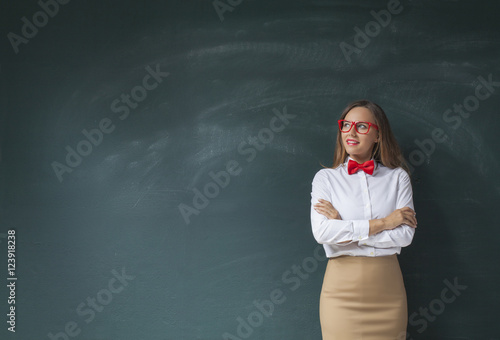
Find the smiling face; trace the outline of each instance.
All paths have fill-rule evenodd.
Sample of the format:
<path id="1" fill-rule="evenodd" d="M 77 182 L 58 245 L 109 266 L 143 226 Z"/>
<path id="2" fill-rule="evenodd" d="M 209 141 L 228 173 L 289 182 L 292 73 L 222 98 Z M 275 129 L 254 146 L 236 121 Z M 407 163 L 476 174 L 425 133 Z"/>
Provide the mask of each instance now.
<path id="1" fill-rule="evenodd" d="M 345 133 L 340 132 L 344 148 L 351 158 L 360 163 L 370 160 L 373 147 L 378 140 L 378 130 L 372 126 L 367 134 L 361 134 L 357 132 L 354 125 L 349 132 Z M 353 107 L 343 119 L 353 122 L 368 122 L 376 124 L 374 117 L 370 110 L 364 107 Z"/>

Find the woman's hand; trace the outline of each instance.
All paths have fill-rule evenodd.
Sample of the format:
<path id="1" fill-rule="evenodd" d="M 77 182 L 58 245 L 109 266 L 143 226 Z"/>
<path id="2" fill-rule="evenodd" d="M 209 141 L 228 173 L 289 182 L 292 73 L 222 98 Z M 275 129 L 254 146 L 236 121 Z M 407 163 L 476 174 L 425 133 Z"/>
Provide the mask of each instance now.
<path id="1" fill-rule="evenodd" d="M 397 227 L 402 224 L 406 224 L 413 228 L 417 228 L 417 222 L 414 210 L 408 207 L 403 207 L 405 208 L 397 209 L 385 218 L 384 219 L 384 229 L 388 230 L 393 229 Z"/>
<path id="2" fill-rule="evenodd" d="M 318 199 L 319 203 L 315 204 L 314 203 L 314 208 L 318 213 L 323 215 L 327 217 L 329 219 L 341 219 L 339 212 L 336 210 L 330 202 L 323 199 Z"/>

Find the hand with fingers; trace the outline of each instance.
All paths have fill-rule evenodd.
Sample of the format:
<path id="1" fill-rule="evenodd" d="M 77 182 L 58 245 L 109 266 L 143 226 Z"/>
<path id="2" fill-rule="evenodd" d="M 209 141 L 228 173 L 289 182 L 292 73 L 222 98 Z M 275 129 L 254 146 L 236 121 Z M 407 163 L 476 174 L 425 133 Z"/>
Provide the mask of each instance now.
<path id="1" fill-rule="evenodd" d="M 339 213 L 333 206 L 330 202 L 323 199 L 318 199 L 319 203 L 314 204 L 314 209 L 319 213 L 325 216 L 329 219 L 341 219 L 341 217 Z"/>
<path id="2" fill-rule="evenodd" d="M 414 210 L 409 207 L 403 207 L 405 208 L 397 209 L 389 215 L 383 219 L 384 221 L 384 225 L 387 230 L 393 229 L 403 224 L 407 224 L 411 227 L 416 228 L 417 226 L 416 214 Z"/>

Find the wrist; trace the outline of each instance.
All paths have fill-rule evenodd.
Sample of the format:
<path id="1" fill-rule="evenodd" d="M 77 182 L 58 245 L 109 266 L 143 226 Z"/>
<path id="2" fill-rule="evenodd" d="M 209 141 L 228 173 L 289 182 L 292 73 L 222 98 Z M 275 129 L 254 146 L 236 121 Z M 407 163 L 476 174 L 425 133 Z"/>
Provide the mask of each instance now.
<path id="1" fill-rule="evenodd" d="M 370 236 L 374 234 L 376 234 L 386 229 L 386 223 L 385 219 L 374 219 L 369 221 L 369 234 Z"/>
<path id="2" fill-rule="evenodd" d="M 386 218 L 381 218 L 380 221 L 381 221 L 381 225 L 382 231 L 388 229 L 387 226 L 387 222 Z"/>

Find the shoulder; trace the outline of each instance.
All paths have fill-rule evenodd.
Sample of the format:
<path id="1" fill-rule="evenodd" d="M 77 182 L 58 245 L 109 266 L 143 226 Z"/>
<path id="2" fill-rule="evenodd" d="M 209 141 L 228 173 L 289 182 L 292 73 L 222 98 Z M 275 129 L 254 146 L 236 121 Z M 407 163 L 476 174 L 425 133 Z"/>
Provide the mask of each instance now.
<path id="1" fill-rule="evenodd" d="M 313 183 L 317 182 L 328 181 L 334 178 L 339 176 L 341 171 L 343 170 L 342 165 L 341 165 L 336 168 L 324 168 L 319 170 L 315 175 L 313 179 Z"/>
<path id="2" fill-rule="evenodd" d="M 398 177 L 399 183 L 401 187 L 410 187 L 412 186 L 410 177 L 407 171 L 402 168 L 399 167 L 398 170 Z"/>
<path id="3" fill-rule="evenodd" d="M 398 168 L 389 169 L 391 168 L 386 168 L 392 175 L 393 176 L 397 179 L 400 184 L 406 185 L 411 184 L 410 177 L 407 171 L 405 170 L 401 167 L 396 167 Z"/>
<path id="4" fill-rule="evenodd" d="M 393 180 L 397 179 L 399 182 L 408 183 L 410 182 L 410 177 L 406 170 L 405 170 L 401 167 L 394 168 L 390 168 L 385 166 L 381 163 L 378 163 L 380 176 L 385 177 L 389 180 L 389 178 L 393 179 Z"/>
<path id="5" fill-rule="evenodd" d="M 386 173 L 393 175 L 400 176 L 407 176 L 409 177 L 407 172 L 401 167 L 394 168 L 390 168 L 386 166 L 380 162 L 377 162 L 377 165 L 381 172 Z"/>
<path id="6" fill-rule="evenodd" d="M 401 182 L 401 180 L 405 181 L 408 180 L 409 182 L 410 177 L 406 170 L 405 171 L 402 167 L 398 167 L 394 169 L 391 169 L 394 173 L 399 179 Z"/>

